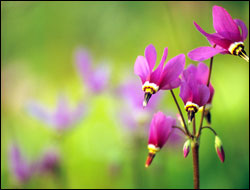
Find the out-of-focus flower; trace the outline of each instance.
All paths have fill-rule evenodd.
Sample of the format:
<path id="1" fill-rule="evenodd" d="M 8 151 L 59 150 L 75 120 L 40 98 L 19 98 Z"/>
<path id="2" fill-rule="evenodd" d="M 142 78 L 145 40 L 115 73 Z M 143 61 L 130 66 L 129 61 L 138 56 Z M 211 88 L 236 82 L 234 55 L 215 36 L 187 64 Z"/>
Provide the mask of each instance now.
<path id="1" fill-rule="evenodd" d="M 75 109 L 70 109 L 68 101 L 65 96 L 59 96 L 57 104 L 56 109 L 53 111 L 48 110 L 48 109 L 36 102 L 30 102 L 28 105 L 28 111 L 31 115 L 32 116 L 36 118 L 55 129 L 61 131 L 59 130 L 64 130 L 69 128 L 73 125 L 77 123 L 83 116 L 85 112 L 85 108 L 83 104 L 79 103 Z"/>
<path id="2" fill-rule="evenodd" d="M 107 64 L 103 63 L 98 65 L 98 68 L 94 69 L 92 67 L 92 59 L 89 53 L 86 49 L 78 49 L 75 54 L 75 60 L 77 68 L 81 77 L 84 82 L 88 87 L 88 89 L 95 93 L 99 93 L 100 92 L 106 88 L 110 77 L 110 69 Z"/>
<path id="3" fill-rule="evenodd" d="M 145 52 L 145 57 L 143 56 L 138 56 L 135 63 L 134 67 L 134 71 L 136 75 L 137 75 L 141 78 L 142 84 L 142 90 L 145 92 L 143 104 L 144 108 L 146 106 L 151 96 L 160 90 L 168 90 L 176 88 L 180 85 L 181 82 L 179 76 L 182 72 L 184 68 L 185 64 L 185 55 L 181 54 L 175 57 L 168 61 L 168 63 L 164 66 L 165 61 L 167 57 L 168 49 L 169 48 L 165 48 L 163 54 L 162 58 L 158 67 L 153 71 L 154 65 L 155 67 L 157 55 L 154 46 L 151 44 L 146 47 Z"/>
<path id="4" fill-rule="evenodd" d="M 42 157 L 39 163 L 39 167 L 38 167 L 40 172 L 44 173 L 45 172 L 51 172 L 55 171 L 58 167 L 59 165 L 59 161 L 60 159 L 59 154 L 57 150 L 51 149 L 52 150 L 47 150 Z"/>
<path id="5" fill-rule="evenodd" d="M 189 138 L 184 144 L 183 149 L 184 158 L 186 158 L 188 155 L 190 151 L 191 143 Z"/>
<path id="6" fill-rule="evenodd" d="M 143 91 L 140 89 L 141 85 L 139 81 L 135 80 L 129 80 L 131 81 L 127 81 L 123 84 L 121 84 L 117 90 L 117 94 L 119 97 L 119 101 L 123 100 L 124 101 L 124 105 L 122 111 L 119 113 L 122 121 L 126 126 L 133 130 L 137 128 L 138 126 L 139 125 L 146 126 L 150 120 L 150 118 L 158 103 L 159 103 L 161 93 L 156 94 L 152 99 L 150 105 L 145 109 L 142 108 L 141 103 L 143 100 Z"/>
<path id="7" fill-rule="evenodd" d="M 30 164 L 27 159 L 21 154 L 20 149 L 16 144 L 12 144 L 9 148 L 9 157 L 11 173 L 14 175 L 19 182 L 24 183 L 28 181 L 31 177 L 35 171 L 35 164 L 34 166 L 31 162 Z"/>
<path id="8" fill-rule="evenodd" d="M 213 88 L 211 84 L 207 87 L 206 83 L 208 79 L 205 77 L 208 77 L 208 71 L 206 65 L 202 63 L 200 63 L 197 68 L 193 65 L 190 65 L 187 69 L 183 71 L 182 78 L 182 83 L 180 89 L 180 96 L 182 99 L 185 105 L 185 109 L 188 113 L 188 121 L 191 122 L 195 114 L 199 109 L 199 108 L 203 106 L 207 103 L 209 99 L 212 101 L 213 93 L 214 92 Z"/>
<path id="9" fill-rule="evenodd" d="M 225 156 L 224 149 L 223 148 L 221 139 L 216 135 L 215 138 L 215 149 L 219 158 L 223 164 L 224 160 L 225 162 Z"/>
<path id="10" fill-rule="evenodd" d="M 164 146 L 168 139 L 172 131 L 172 127 L 176 124 L 176 120 L 173 118 L 169 116 L 165 116 L 162 112 L 159 112 L 155 114 L 154 115 L 150 125 L 149 134 L 148 146 L 149 152 L 146 162 L 145 167 L 148 167 L 151 163 L 156 153 L 157 152 Z"/>
<path id="11" fill-rule="evenodd" d="M 196 61 L 202 61 L 210 58 L 219 53 L 224 54 L 230 54 L 234 55 L 239 56 L 248 62 L 249 62 L 249 58 L 244 50 L 244 42 L 248 34 L 248 30 L 244 22 L 238 19 L 233 20 L 229 13 L 223 8 L 218 6 L 213 6 L 213 25 L 216 32 L 217 33 L 209 34 L 202 29 L 199 25 L 194 22 L 195 27 L 207 38 L 212 47 L 200 47 L 195 49 L 188 53 L 189 58 Z M 239 26 L 241 30 L 240 33 Z"/>

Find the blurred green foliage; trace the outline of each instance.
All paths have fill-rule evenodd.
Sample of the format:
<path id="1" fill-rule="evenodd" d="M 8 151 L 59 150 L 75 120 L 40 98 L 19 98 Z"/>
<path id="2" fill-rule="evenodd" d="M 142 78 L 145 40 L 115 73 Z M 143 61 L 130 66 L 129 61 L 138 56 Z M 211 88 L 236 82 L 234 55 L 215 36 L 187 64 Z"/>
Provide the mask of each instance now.
<path id="1" fill-rule="evenodd" d="M 233 17 L 243 20 L 249 29 L 249 2 L 234 1 L 202 2 L 24 2 L 13 2 L 1 1 L 1 126 L 1 188 L 159 188 L 193 188 L 192 159 L 190 155 L 184 160 L 182 153 L 182 145 L 184 141 L 175 146 L 167 145 L 156 157 L 152 165 L 147 169 L 143 168 L 147 153 L 147 134 L 139 135 L 126 129 L 116 116 L 117 111 L 122 109 L 120 102 L 113 94 L 115 88 L 124 80 L 133 74 L 133 67 L 136 57 L 143 54 L 146 46 L 151 43 L 156 47 L 159 59 L 165 46 L 169 48 L 168 60 L 175 55 L 188 52 L 196 47 L 208 45 L 207 40 L 194 28 L 193 21 L 197 22 L 206 31 L 213 33 L 212 20 L 212 5 L 223 6 Z M 201 188 L 228 188 L 232 189 L 249 188 L 249 64 L 237 57 L 228 55 L 219 55 L 215 57 L 212 75 L 212 81 L 215 91 L 212 113 L 213 127 L 221 137 L 226 155 L 225 163 L 221 164 L 214 150 L 214 137 L 210 131 L 204 131 L 201 139 L 200 152 L 200 166 Z M 35 99 L 51 107 L 55 105 L 57 95 L 61 92 L 65 93 L 70 98 L 72 105 L 81 99 L 89 103 L 89 114 L 72 131 L 59 135 L 28 115 L 24 108 L 28 100 Z M 44 147 L 54 145 L 60 147 L 61 157 L 61 174 L 57 176 L 35 176 L 24 186 L 18 186 L 13 175 L 9 173 L 8 150 L 8 145 L 13 139 L 17 141 L 22 150 L 30 160 L 35 160 Z M 112 68 L 112 72 L 110 85 L 107 92 L 95 96 L 91 95 L 82 83 L 77 73 L 74 61 L 74 52 L 77 47 L 85 47 L 91 52 L 95 65 L 102 60 L 107 60 Z M 164 92 L 164 96 L 159 110 L 178 113 L 169 92 Z M 247 53 L 249 51 L 249 37 L 245 43 Z M 186 64 L 195 63 L 186 57 Z"/>

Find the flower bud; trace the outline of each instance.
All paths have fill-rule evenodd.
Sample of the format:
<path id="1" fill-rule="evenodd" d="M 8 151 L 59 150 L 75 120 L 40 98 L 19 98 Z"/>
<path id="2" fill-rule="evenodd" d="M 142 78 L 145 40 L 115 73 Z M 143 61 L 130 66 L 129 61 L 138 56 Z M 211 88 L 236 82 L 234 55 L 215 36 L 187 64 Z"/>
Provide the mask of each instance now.
<path id="1" fill-rule="evenodd" d="M 215 136 L 215 148 L 218 156 L 222 163 L 223 163 L 225 159 L 225 155 L 224 150 L 223 148 L 221 139 L 217 136 Z"/>
<path id="2" fill-rule="evenodd" d="M 184 143 L 183 150 L 184 158 L 186 158 L 188 156 L 190 149 L 191 144 L 189 139 Z"/>

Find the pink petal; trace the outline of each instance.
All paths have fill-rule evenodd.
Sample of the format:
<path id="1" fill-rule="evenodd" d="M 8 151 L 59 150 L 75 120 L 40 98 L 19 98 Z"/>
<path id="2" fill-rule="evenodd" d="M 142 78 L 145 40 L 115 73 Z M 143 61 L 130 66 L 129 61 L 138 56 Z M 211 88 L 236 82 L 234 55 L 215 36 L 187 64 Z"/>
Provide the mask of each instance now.
<path id="1" fill-rule="evenodd" d="M 234 20 L 237 25 L 241 28 L 241 33 L 242 41 L 245 41 L 248 35 L 248 30 L 246 26 L 243 21 L 240 20 L 240 19 L 236 19 Z"/>
<path id="2" fill-rule="evenodd" d="M 181 54 L 176 56 L 170 60 L 168 62 L 165 66 L 161 76 L 160 88 L 161 88 L 169 84 L 173 81 L 177 79 L 184 69 L 185 63 L 185 55 L 183 54 Z"/>
<path id="3" fill-rule="evenodd" d="M 168 52 L 168 48 L 165 48 L 163 54 L 161 61 L 159 65 L 155 71 L 151 74 L 150 78 L 150 82 L 154 83 L 158 85 L 159 85 L 160 78 L 163 68 L 165 62 L 167 57 Z"/>
<path id="4" fill-rule="evenodd" d="M 215 31 L 225 38 L 235 42 L 241 41 L 241 37 L 239 29 L 235 22 L 233 20 L 229 13 L 223 8 L 218 6 L 214 6 L 213 9 L 213 23 Z"/>
<path id="5" fill-rule="evenodd" d="M 203 35 L 207 37 L 207 38 L 210 43 L 213 42 L 213 43 L 222 47 L 227 50 L 230 46 L 230 44 L 234 41 L 232 41 L 229 39 L 227 39 L 223 38 L 216 34 L 209 34 L 202 29 L 198 24 L 194 22 L 194 24 L 198 31 L 202 33 Z"/>
<path id="6" fill-rule="evenodd" d="M 144 82 L 145 84 L 146 79 L 150 72 L 148 64 L 146 59 L 144 59 L 146 58 L 142 56 L 138 56 L 135 63 L 134 68 L 134 73 L 140 77 L 143 84 Z"/>
<path id="7" fill-rule="evenodd" d="M 208 101 L 210 96 L 210 92 L 208 87 L 205 85 L 199 85 L 198 88 L 197 94 L 194 94 L 194 102 L 200 106 L 200 107 L 205 105 Z"/>
<path id="8" fill-rule="evenodd" d="M 197 78 L 201 83 L 206 85 L 208 80 L 209 73 L 209 69 L 207 65 L 204 63 L 200 62 L 197 67 L 197 74 L 196 72 Z"/>
<path id="9" fill-rule="evenodd" d="M 176 88 L 180 86 L 181 82 L 180 78 L 177 79 L 171 82 L 166 84 L 166 85 L 161 87 L 162 90 L 170 90 Z"/>
<path id="10" fill-rule="evenodd" d="M 214 48 L 206 46 L 207 47 L 200 47 L 193 50 L 188 53 L 188 57 L 193 60 L 196 61 L 201 61 L 206 60 L 216 55 L 217 54 L 218 54 L 225 51 L 225 50 Z"/>
<path id="11" fill-rule="evenodd" d="M 193 95 L 191 90 L 187 83 L 188 82 L 182 82 L 180 89 L 180 93 L 179 96 L 180 96 L 184 103 L 184 104 L 188 103 L 186 102 L 189 101 L 193 99 Z"/>
<path id="12" fill-rule="evenodd" d="M 157 57 L 157 54 L 155 49 L 153 45 L 151 44 L 147 46 L 145 50 L 145 55 L 149 68 L 150 73 L 153 69 L 155 65 Z"/>
<path id="13" fill-rule="evenodd" d="M 175 125 L 175 119 L 169 116 L 167 117 L 161 112 L 157 112 L 159 113 L 154 114 L 153 118 L 151 122 L 150 129 L 149 139 L 148 143 L 150 144 L 154 144 L 156 146 L 160 148 L 165 144 L 168 139 L 170 135 L 172 130 L 172 126 Z"/>

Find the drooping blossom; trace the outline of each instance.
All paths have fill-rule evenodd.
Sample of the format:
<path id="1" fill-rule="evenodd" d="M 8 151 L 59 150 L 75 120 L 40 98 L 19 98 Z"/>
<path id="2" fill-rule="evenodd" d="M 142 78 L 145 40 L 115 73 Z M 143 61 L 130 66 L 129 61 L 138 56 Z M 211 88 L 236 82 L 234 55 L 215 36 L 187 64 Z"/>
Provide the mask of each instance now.
<path id="1" fill-rule="evenodd" d="M 104 90 L 107 86 L 109 80 L 110 74 L 110 69 L 107 64 L 103 62 L 104 63 L 99 64 L 97 68 L 94 69 L 93 66 L 92 59 L 89 52 L 85 49 L 78 49 L 75 54 L 75 60 L 77 69 L 84 83 L 85 84 L 86 84 L 89 90 L 95 93 L 98 93 Z"/>
<path id="2" fill-rule="evenodd" d="M 9 154 L 10 168 L 11 172 L 16 178 L 19 182 L 24 183 L 28 181 L 34 173 L 35 171 L 35 165 L 27 160 L 22 154 L 20 149 L 16 144 L 12 144 L 9 148 Z"/>
<path id="3" fill-rule="evenodd" d="M 149 134 L 148 145 L 149 153 L 146 162 L 145 166 L 148 167 L 151 163 L 156 153 L 157 152 L 164 146 L 172 132 L 172 127 L 176 124 L 176 120 L 170 116 L 165 116 L 162 112 L 158 112 L 155 114 L 154 115 L 150 125 Z"/>
<path id="4" fill-rule="evenodd" d="M 84 103 L 80 103 L 73 109 L 70 108 L 69 103 L 66 97 L 64 96 L 59 96 L 57 103 L 56 108 L 52 111 L 42 105 L 38 103 L 33 101 L 29 102 L 28 107 L 28 111 L 30 114 L 32 116 L 48 125 L 54 129 L 59 130 L 57 131 L 68 129 L 78 122 L 80 121 L 80 120 L 84 115 L 86 109 L 83 104 Z"/>
<path id="5" fill-rule="evenodd" d="M 142 90 L 145 92 L 143 104 L 144 108 L 146 106 L 151 96 L 160 90 L 170 90 L 176 88 L 180 85 L 181 82 L 179 76 L 182 72 L 184 68 L 185 64 L 185 55 L 181 54 L 175 57 L 168 61 L 168 63 L 164 66 L 165 61 L 166 61 L 168 50 L 168 48 L 165 48 L 163 54 L 162 58 L 158 67 L 153 71 L 154 67 L 155 67 L 157 55 L 154 46 L 151 44 L 146 47 L 145 52 L 145 57 L 143 56 L 138 56 L 135 63 L 134 68 L 134 70 L 135 74 L 139 76 L 141 80 L 142 84 Z"/>
<path id="6" fill-rule="evenodd" d="M 189 139 L 184 143 L 183 148 L 183 153 L 185 159 L 188 155 L 190 151 L 191 145 L 190 139 Z"/>
<path id="7" fill-rule="evenodd" d="M 219 6 L 213 6 L 213 26 L 216 32 L 212 34 L 205 32 L 198 24 L 194 22 L 195 27 L 207 38 L 212 47 L 206 46 L 195 49 L 188 53 L 189 58 L 196 61 L 202 61 L 210 58 L 217 54 L 229 54 L 239 56 L 248 62 L 249 62 L 249 58 L 246 54 L 244 47 L 244 42 L 246 39 L 248 34 L 248 30 L 244 22 L 239 19 L 233 19 L 227 11 L 223 8 Z"/>
<path id="8" fill-rule="evenodd" d="M 180 96 L 182 99 L 185 105 L 185 109 L 188 113 L 188 121 L 191 122 L 195 114 L 199 109 L 201 107 L 208 103 L 209 100 L 211 104 L 214 92 L 214 90 L 211 84 L 210 83 L 208 88 L 206 84 L 208 79 L 208 70 L 207 66 L 203 63 L 201 63 L 196 67 L 191 64 L 188 68 L 183 71 L 182 78 L 182 83 L 180 89 Z"/>
<path id="9" fill-rule="evenodd" d="M 221 139 L 216 135 L 215 138 L 215 149 L 218 156 L 222 163 L 225 161 L 225 156 L 224 149 L 223 148 Z"/>

